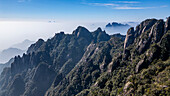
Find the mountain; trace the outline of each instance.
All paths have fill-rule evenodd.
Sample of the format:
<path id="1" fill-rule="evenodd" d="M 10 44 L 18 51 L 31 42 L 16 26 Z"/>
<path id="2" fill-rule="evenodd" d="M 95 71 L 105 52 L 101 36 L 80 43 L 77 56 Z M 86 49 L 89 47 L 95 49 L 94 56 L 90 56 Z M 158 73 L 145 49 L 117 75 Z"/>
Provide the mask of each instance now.
<path id="1" fill-rule="evenodd" d="M 100 28 L 93 32 L 89 32 L 89 30 L 85 28 L 80 26 L 70 34 L 65 34 L 64 32 L 56 33 L 54 37 L 45 41 L 43 39 L 39 39 L 36 43 L 33 44 L 28 48 L 27 53 L 22 56 L 15 56 L 14 61 L 9 68 L 5 68 L 0 76 L 0 96 L 146 96 L 150 95 L 154 96 L 158 96 L 162 95 L 167 96 L 169 95 L 170 82 L 169 84 L 170 58 L 170 16 L 165 23 L 161 18 L 160 20 L 154 19 L 148 19 L 140 23 L 135 29 L 132 26 L 128 31 L 126 37 L 122 35 L 118 34 L 113 35 L 109 35 L 104 31 Z"/>
<path id="2" fill-rule="evenodd" d="M 108 32 L 110 34 L 118 33 L 122 33 L 125 34 L 125 32 L 132 26 L 128 25 L 130 24 L 132 25 L 133 23 L 132 22 L 128 24 L 116 23 L 118 22 L 111 22 L 113 23 L 108 23 L 105 27 L 106 32 Z"/>
<path id="3" fill-rule="evenodd" d="M 23 50 L 27 50 L 30 45 L 34 43 L 34 41 L 31 41 L 27 39 L 22 42 L 17 44 L 12 45 L 13 48 L 17 48 Z"/>
<path id="4" fill-rule="evenodd" d="M 127 24 L 123 24 L 115 22 L 111 22 L 113 23 L 109 23 L 105 26 L 108 27 L 125 27 L 130 25 Z"/>
<path id="5" fill-rule="evenodd" d="M 5 67 L 10 67 L 11 63 L 13 63 L 14 59 L 15 58 L 11 58 L 8 62 L 4 64 L 0 64 L 0 74 L 2 72 Z"/>
<path id="6" fill-rule="evenodd" d="M 20 55 L 22 55 L 25 51 L 20 49 L 14 48 L 10 48 L 6 49 L 1 52 L 0 53 L 0 63 L 5 63 L 9 61 L 9 60 L 15 56 Z"/>
<path id="7" fill-rule="evenodd" d="M 21 55 L 26 52 L 26 51 L 28 48 L 33 42 L 34 41 L 31 41 L 27 39 L 22 42 L 14 45 L 7 49 L 2 50 L 2 52 L 0 52 L 0 63 L 5 63 L 9 61 L 9 60 L 15 56 L 20 55 Z"/>

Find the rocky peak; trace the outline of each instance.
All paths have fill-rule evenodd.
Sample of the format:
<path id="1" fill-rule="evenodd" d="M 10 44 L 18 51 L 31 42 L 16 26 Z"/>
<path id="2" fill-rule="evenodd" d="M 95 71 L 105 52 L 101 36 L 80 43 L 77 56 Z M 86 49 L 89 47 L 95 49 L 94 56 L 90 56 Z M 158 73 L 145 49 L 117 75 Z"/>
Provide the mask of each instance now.
<path id="1" fill-rule="evenodd" d="M 42 39 L 40 39 L 34 44 L 33 44 L 28 48 L 27 53 L 30 53 L 34 52 L 39 49 L 41 45 L 43 45 L 44 42 L 46 42 Z"/>
<path id="2" fill-rule="evenodd" d="M 164 22 L 161 18 L 161 20 L 159 20 L 153 25 L 149 35 L 149 38 L 153 37 L 152 38 L 151 43 L 155 43 L 159 42 L 164 33 Z"/>
<path id="3" fill-rule="evenodd" d="M 88 31 L 90 30 L 88 30 L 84 27 L 80 26 L 74 31 L 73 30 L 73 35 L 74 35 L 78 38 L 82 37 L 87 38 L 92 38 L 92 34 Z"/>
<path id="4" fill-rule="evenodd" d="M 111 38 L 110 37 L 105 31 L 102 31 L 102 29 L 100 27 L 92 33 L 94 40 L 94 42 L 107 41 Z"/>
<path id="5" fill-rule="evenodd" d="M 127 24 L 125 24 L 114 22 L 111 23 L 109 23 L 105 26 L 108 27 L 118 27 L 123 26 L 121 27 L 126 26 L 131 26 Z"/>
<path id="6" fill-rule="evenodd" d="M 135 38 L 134 35 L 135 35 L 134 28 L 135 27 L 131 27 L 128 31 L 125 39 L 124 45 L 124 49 L 126 49 L 129 45 L 133 43 Z"/>
<path id="7" fill-rule="evenodd" d="M 99 27 L 96 31 L 102 32 L 102 29 Z"/>
<path id="8" fill-rule="evenodd" d="M 139 37 L 137 36 L 141 35 L 141 33 L 143 33 L 147 30 L 153 25 L 154 25 L 157 20 L 155 19 L 148 19 L 144 21 L 142 23 L 136 27 L 135 33 L 135 37 Z"/>
<path id="9" fill-rule="evenodd" d="M 109 23 L 105 26 L 108 27 L 112 27 L 111 23 Z"/>

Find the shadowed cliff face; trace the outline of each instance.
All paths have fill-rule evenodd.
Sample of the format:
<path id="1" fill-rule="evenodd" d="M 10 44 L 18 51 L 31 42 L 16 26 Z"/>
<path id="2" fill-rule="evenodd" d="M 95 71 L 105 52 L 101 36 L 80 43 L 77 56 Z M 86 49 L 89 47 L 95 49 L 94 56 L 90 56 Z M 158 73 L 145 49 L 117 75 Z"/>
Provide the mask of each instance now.
<path id="1" fill-rule="evenodd" d="M 85 28 L 80 26 L 70 34 L 64 34 L 64 32 L 56 33 L 54 37 L 46 41 L 39 39 L 36 43 L 31 45 L 27 51 L 27 54 L 25 54 L 21 57 L 19 56 L 14 58 L 14 62 L 12 63 L 10 68 L 5 68 L 0 76 L 0 96 L 59 96 L 95 96 L 102 95 L 100 96 L 130 95 L 138 95 L 136 96 L 153 94 L 154 95 L 167 95 L 169 91 L 168 78 L 170 59 L 169 61 L 170 52 L 169 41 L 170 43 L 169 17 L 165 23 L 163 20 L 147 19 L 137 26 L 134 31 L 134 28 L 130 28 L 127 33 L 126 37 L 119 34 L 111 35 L 111 36 L 107 34 L 99 28 L 95 32 L 90 32 Z M 19 90 L 15 89 L 18 88 Z"/>

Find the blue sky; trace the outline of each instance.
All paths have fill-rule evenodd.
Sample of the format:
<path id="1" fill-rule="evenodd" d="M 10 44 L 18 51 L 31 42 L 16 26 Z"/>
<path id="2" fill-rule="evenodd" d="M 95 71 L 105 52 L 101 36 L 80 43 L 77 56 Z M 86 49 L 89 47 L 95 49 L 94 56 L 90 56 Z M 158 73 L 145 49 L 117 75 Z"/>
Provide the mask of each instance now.
<path id="1" fill-rule="evenodd" d="M 0 0 L 0 42 L 1 48 L 0 46 L 0 51 L 4 49 L 8 48 L 12 45 L 18 43 L 27 39 L 34 41 L 38 40 L 40 38 L 46 39 L 50 37 L 53 37 L 55 33 L 62 31 L 66 33 L 71 33 L 78 26 L 83 26 L 87 28 L 92 31 L 96 30 L 98 26 L 99 27 L 103 27 L 109 22 L 130 22 L 128 21 L 140 22 L 146 19 L 151 18 L 164 19 L 168 16 L 170 16 L 170 0 L 135 0 L 131 1 L 127 0 Z M 52 20 L 57 22 L 49 23 L 48 20 L 53 21 Z M 123 32 L 120 34 L 124 34 L 127 32 Z"/>
<path id="2" fill-rule="evenodd" d="M 0 0 L 0 20 L 47 20 L 70 21 L 91 21 L 95 22 L 96 21 L 101 22 L 106 21 L 121 21 L 119 22 L 128 21 L 141 21 L 147 18 L 161 18 L 165 19 L 168 16 L 170 16 L 170 0 L 135 0 L 131 1 L 127 0 Z"/>

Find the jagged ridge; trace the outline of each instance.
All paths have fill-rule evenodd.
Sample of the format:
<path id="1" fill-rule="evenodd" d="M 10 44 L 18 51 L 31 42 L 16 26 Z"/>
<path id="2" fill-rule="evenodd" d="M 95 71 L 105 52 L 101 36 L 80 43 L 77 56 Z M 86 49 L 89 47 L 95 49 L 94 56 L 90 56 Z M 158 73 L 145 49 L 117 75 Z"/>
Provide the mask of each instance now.
<path id="1" fill-rule="evenodd" d="M 71 34 L 57 33 L 53 38 L 46 41 L 39 39 L 35 44 L 31 45 L 26 54 L 23 55 L 23 57 L 16 57 L 10 68 L 5 68 L 1 75 L 0 84 L 1 88 L 0 95 L 3 96 L 11 96 L 15 95 L 30 96 L 75 96 L 75 95 L 80 96 L 93 96 L 100 95 L 104 96 L 127 95 L 137 95 L 139 96 L 152 94 L 153 95 L 169 95 L 169 77 L 170 51 L 170 46 L 169 48 L 170 41 L 169 36 L 170 38 L 170 16 L 165 23 L 163 20 L 149 19 L 144 21 L 134 29 L 135 28 L 130 28 L 127 33 L 126 38 L 124 43 L 124 36 L 120 36 L 116 35 L 111 36 L 107 35 L 105 31 L 102 31 L 100 27 L 95 31 L 91 33 L 85 28 L 80 26 Z M 17 92 L 16 88 L 20 89 Z"/>

